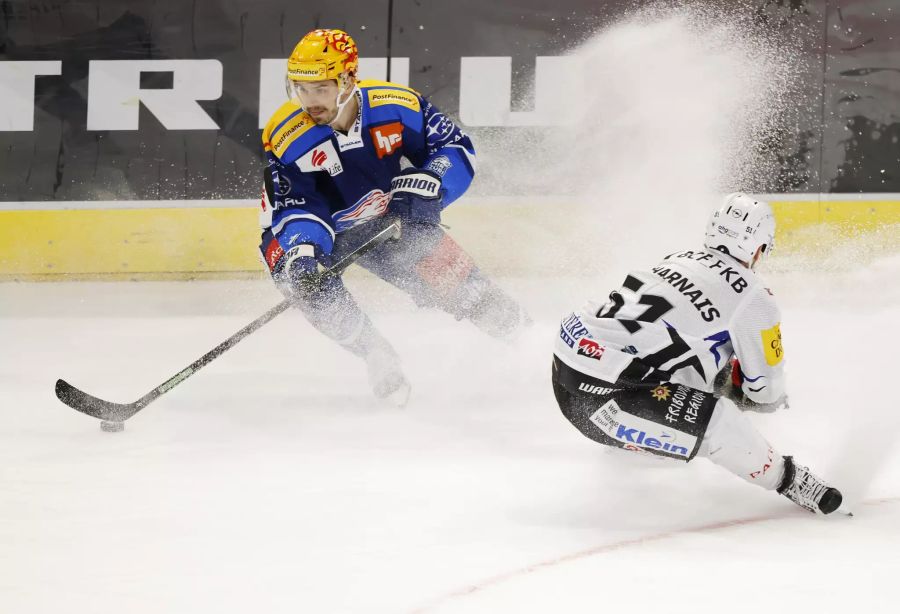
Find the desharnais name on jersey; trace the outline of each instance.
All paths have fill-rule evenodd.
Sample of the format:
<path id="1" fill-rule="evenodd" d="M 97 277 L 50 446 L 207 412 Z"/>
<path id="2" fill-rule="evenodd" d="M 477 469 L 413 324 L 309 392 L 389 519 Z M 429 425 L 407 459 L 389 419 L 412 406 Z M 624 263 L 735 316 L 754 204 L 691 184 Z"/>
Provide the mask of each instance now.
<path id="1" fill-rule="evenodd" d="M 327 125 L 317 125 L 305 111 L 293 102 L 287 102 L 278 109 L 266 125 L 262 136 L 267 162 L 260 223 L 263 229 L 262 249 L 267 264 L 273 268 L 280 254 L 298 244 L 313 244 L 320 253 L 330 254 L 336 234 L 353 226 L 384 214 L 390 199 L 390 180 L 400 174 L 402 157 L 416 168 L 428 169 L 442 178 L 442 203 L 445 208 L 466 191 L 474 175 L 474 148 L 468 136 L 452 121 L 414 90 L 390 82 L 361 81 L 353 93 L 359 104 L 359 112 L 351 128 L 344 134 Z"/>
<path id="2" fill-rule="evenodd" d="M 660 378 L 711 392 L 716 375 L 734 355 L 739 359 L 744 380 L 742 388 L 750 399 L 760 403 L 771 403 L 784 396 L 783 353 L 780 330 L 780 312 L 771 293 L 756 274 L 729 256 L 720 252 L 691 250 L 673 253 L 649 271 L 635 271 L 628 274 L 621 288 L 613 292 L 606 303 L 590 301 L 581 309 L 568 315 L 562 322 L 555 344 L 555 354 L 570 367 L 610 384 L 639 382 L 645 378 Z"/>

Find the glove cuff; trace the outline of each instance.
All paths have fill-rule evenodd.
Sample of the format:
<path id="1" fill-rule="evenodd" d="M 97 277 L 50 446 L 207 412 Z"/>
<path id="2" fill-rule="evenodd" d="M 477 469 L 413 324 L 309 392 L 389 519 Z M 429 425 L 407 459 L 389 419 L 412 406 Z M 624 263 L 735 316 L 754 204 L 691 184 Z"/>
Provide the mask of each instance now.
<path id="1" fill-rule="evenodd" d="M 284 260 L 284 270 L 290 272 L 293 270 L 294 262 L 301 261 L 300 269 L 308 271 L 312 270 L 311 264 L 315 262 L 315 246 L 311 244 L 301 244 L 293 247 L 285 253 Z"/>
<path id="2" fill-rule="evenodd" d="M 404 193 L 412 194 L 424 198 L 436 198 L 440 196 L 441 182 L 441 178 L 434 172 L 424 169 L 408 169 L 404 173 L 394 178 L 391 182 L 391 194 Z"/>

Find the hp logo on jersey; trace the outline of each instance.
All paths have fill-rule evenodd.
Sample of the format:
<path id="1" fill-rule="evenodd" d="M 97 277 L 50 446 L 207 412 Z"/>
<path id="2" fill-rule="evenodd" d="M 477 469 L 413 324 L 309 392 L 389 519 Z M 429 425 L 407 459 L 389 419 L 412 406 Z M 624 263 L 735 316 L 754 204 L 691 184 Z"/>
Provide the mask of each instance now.
<path id="1" fill-rule="evenodd" d="M 381 126 L 370 128 L 370 133 L 377 155 L 379 159 L 392 154 L 402 146 L 402 136 L 403 126 L 398 121 Z"/>

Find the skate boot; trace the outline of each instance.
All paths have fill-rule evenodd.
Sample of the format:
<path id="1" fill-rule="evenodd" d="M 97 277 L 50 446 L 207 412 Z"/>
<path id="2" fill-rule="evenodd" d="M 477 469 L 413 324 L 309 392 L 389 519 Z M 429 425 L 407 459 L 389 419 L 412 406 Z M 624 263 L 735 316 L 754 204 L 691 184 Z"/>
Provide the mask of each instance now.
<path id="1" fill-rule="evenodd" d="M 842 502 L 842 494 L 836 488 L 828 486 L 825 482 L 810 472 L 807 467 L 796 464 L 791 456 L 784 456 L 784 476 L 777 492 L 810 512 L 826 515 L 838 510 Z"/>
<path id="2" fill-rule="evenodd" d="M 411 388 L 401 369 L 399 359 L 395 352 L 389 346 L 380 345 L 368 352 L 365 357 L 370 387 L 377 398 L 388 405 L 400 408 L 406 405 L 411 392 Z"/>

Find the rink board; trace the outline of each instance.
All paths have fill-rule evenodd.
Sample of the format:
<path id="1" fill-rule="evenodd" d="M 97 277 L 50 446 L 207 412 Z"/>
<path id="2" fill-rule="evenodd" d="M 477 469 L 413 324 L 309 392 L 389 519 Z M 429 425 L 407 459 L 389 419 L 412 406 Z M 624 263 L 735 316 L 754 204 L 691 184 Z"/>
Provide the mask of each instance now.
<path id="1" fill-rule="evenodd" d="M 20 203 L 0 204 L 0 279 L 169 279 L 255 276 L 265 274 L 258 254 L 259 230 L 255 201 L 199 201 L 148 202 Z M 900 195 L 831 195 L 820 201 L 818 195 L 768 195 L 778 218 L 777 247 L 782 254 L 827 249 L 865 233 L 876 233 L 886 249 L 897 249 L 897 228 L 900 223 Z M 455 204 L 444 216 L 458 241 L 479 253 L 481 263 L 486 269 L 508 273 L 542 273 L 543 257 L 509 250 L 509 237 L 529 236 L 536 225 L 549 231 L 547 237 L 566 236 L 568 222 L 558 214 L 560 208 L 572 205 L 558 199 L 528 200 L 474 198 Z M 507 248 L 477 250 L 480 245 L 503 242 Z"/>

